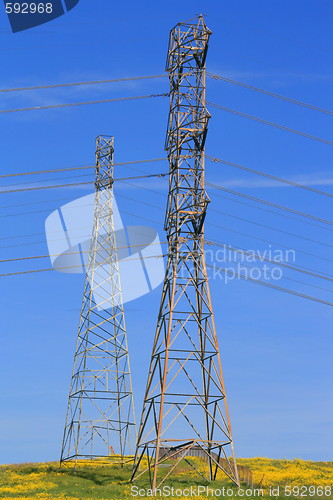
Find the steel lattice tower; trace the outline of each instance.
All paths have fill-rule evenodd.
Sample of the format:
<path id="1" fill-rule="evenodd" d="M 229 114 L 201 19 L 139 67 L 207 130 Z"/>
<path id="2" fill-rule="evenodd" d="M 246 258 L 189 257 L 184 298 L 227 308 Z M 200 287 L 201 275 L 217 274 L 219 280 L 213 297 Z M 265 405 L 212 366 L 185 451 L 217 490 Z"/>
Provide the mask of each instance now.
<path id="1" fill-rule="evenodd" d="M 171 30 L 166 68 L 169 73 L 170 85 L 170 109 L 166 145 L 170 165 L 168 202 L 165 224 L 168 242 L 168 260 L 142 413 L 132 481 L 148 472 L 152 489 L 158 487 L 174 470 L 180 461 L 192 454 L 204 457 L 209 465 L 209 480 L 215 480 L 220 469 L 235 483 L 239 483 L 220 357 L 204 255 L 204 221 L 209 200 L 205 190 L 204 177 L 204 148 L 208 123 L 210 117 L 205 104 L 205 63 L 210 33 L 201 15 L 194 23 L 181 23 Z"/>
<path id="2" fill-rule="evenodd" d="M 76 348 L 61 455 L 61 463 L 71 460 L 90 459 L 114 455 L 117 460 L 123 462 L 125 455 L 133 454 L 136 436 L 133 397 L 124 312 L 121 289 L 113 214 L 113 164 L 114 142 L 113 137 L 98 136 L 96 143 L 96 167 L 94 221 L 82 303 Z"/>

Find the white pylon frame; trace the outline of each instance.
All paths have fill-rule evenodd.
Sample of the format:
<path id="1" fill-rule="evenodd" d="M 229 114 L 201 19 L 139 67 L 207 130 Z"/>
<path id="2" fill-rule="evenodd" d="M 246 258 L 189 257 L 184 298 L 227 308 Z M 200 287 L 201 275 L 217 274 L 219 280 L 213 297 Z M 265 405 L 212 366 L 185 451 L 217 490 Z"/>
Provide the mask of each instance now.
<path id="1" fill-rule="evenodd" d="M 113 198 L 114 168 L 113 164 L 114 146 L 114 137 L 98 136 L 96 142 L 96 163 L 94 219 L 90 249 L 85 281 L 76 348 L 62 446 L 60 463 L 91 459 L 115 459 L 117 463 L 125 463 L 134 452 L 136 436 L 135 412 L 125 319 L 118 262 L 117 245 L 113 214 Z"/>

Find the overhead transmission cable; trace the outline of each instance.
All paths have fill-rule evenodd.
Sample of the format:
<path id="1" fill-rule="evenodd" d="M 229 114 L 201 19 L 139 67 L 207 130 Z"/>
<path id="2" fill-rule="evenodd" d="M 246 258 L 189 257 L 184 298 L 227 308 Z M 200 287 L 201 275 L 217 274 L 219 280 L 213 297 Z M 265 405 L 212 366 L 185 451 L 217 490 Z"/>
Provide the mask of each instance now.
<path id="1" fill-rule="evenodd" d="M 44 209 L 40 210 L 33 211 L 14 213 L 4 214 L 0 215 L 0 218 L 3 218 L 20 216 L 20 217 L 34 214 L 41 213 L 51 213 L 49 212 L 53 209 Z M 83 206 L 87 206 L 91 204 L 86 204 L 88 205 L 80 205 Z M 0 238 L 0 239 L 4 239 L 2 238 Z M 70 201 L 72 201 L 71 199 Z M 55 210 L 57 210 L 56 208 Z M 41 234 L 43 234 L 42 232 Z"/>
<path id="2" fill-rule="evenodd" d="M 218 104 L 210 102 L 207 102 L 207 105 L 229 113 L 243 117 L 266 125 L 298 135 L 313 140 L 333 146 L 333 141 L 332 141 L 303 132 L 298 130 L 287 127 L 283 125 L 268 121 L 258 117 L 244 113 L 240 111 L 227 107 L 222 106 Z"/>
<path id="3" fill-rule="evenodd" d="M 236 271 L 219 267 L 217 268 L 212 265 L 208 264 L 207 263 L 207 267 L 214 269 L 216 273 L 216 271 L 220 271 L 227 275 L 232 271 L 232 277 L 236 276 L 243 280 L 256 284 L 258 284 L 290 294 L 303 298 L 327 305 L 329 306 L 333 306 L 333 303 L 319 298 L 304 294 L 300 292 L 283 287 L 261 280 L 252 278 L 236 272 Z"/>
<path id="4" fill-rule="evenodd" d="M 91 101 L 58 104 L 52 105 L 42 106 L 38 106 L 22 108 L 8 109 L 4 110 L 0 110 L 0 114 L 16 112 L 31 111 L 50 109 L 70 107 L 77 106 L 94 104 L 107 103 L 119 101 L 135 100 L 142 99 L 160 97 L 165 97 L 169 95 L 168 93 L 162 93 L 158 94 L 154 94 L 139 96 L 134 96 L 118 98 L 107 99 Z"/>
<path id="5" fill-rule="evenodd" d="M 212 79 L 219 80 L 239 86 L 244 88 L 276 98 L 282 100 L 286 101 L 290 103 L 305 107 L 312 110 L 317 111 L 333 116 L 333 111 L 310 104 L 282 95 L 269 91 L 235 80 L 226 77 L 221 75 L 217 75 L 209 72 L 206 74 L 212 78 Z"/>
<path id="6" fill-rule="evenodd" d="M 228 166 L 248 172 L 253 173 L 253 174 L 267 178 L 299 188 L 321 195 L 333 198 L 333 194 L 326 191 L 323 191 L 304 184 L 293 181 L 272 175 L 268 173 L 260 171 L 244 166 L 234 163 L 218 158 L 209 155 L 205 155 L 209 160 L 216 163 L 220 163 Z"/>
<path id="7" fill-rule="evenodd" d="M 58 254 L 44 254 L 46 255 L 29 256 L 16 258 L 6 259 L 0 260 L 0 263 L 4 263 L 20 261 L 40 259 L 43 258 L 57 257 L 60 255 Z M 142 248 L 143 244 L 137 244 L 135 245 L 134 245 L 117 246 L 117 250 L 125 249 L 138 248 Z M 89 253 L 92 251 L 90 250 L 80 250 L 82 251 L 65 252 L 65 255 L 79 255 L 85 253 Z M 161 241 L 157 242 L 153 242 L 149 245 L 154 245 L 165 244 L 168 242 L 166 241 L 159 242 Z M 98 249 L 94 252 L 98 253 Z"/>
<path id="8" fill-rule="evenodd" d="M 318 273 L 316 270 L 304 268 L 278 262 L 279 265 L 289 268 L 296 271 L 303 272 L 312 276 L 329 280 L 329 281 L 333 281 L 333 279 L 329 277 Z M 236 249 L 228 245 L 212 241 L 207 240 L 207 244 L 213 244 L 217 246 L 226 248 L 231 251 L 253 256 L 253 254 L 241 249 Z M 136 201 L 140 203 L 157 209 L 164 210 L 163 208 L 154 204 L 142 201 L 122 194 L 118 194 L 121 198 L 128 199 L 132 201 Z M 259 260 L 263 260 L 272 263 L 277 263 L 273 260 L 260 255 Z M 150 222 L 158 223 L 153 220 L 144 218 Z M 47 257 L 47 255 L 43 256 L 33 257 L 36 258 Z M 18 260 L 22 260 L 20 259 L 10 259 L 6 261 Z M 45 233 L 37 233 L 34 235 L 41 235 Z M 213 211 L 220 213 L 224 213 L 217 210 Z M 125 213 L 129 215 L 134 215 L 127 212 Z M 82 205 L 83 206 L 87 206 L 92 204 Z M 211 224 L 208 222 L 206 223 L 209 225 Z M 29 236 L 28 234 L 23 236 Z M 0 261 L 1 262 L 5 261 Z"/>
<path id="9" fill-rule="evenodd" d="M 329 225 L 333 225 L 333 221 L 329 220 L 310 214 L 294 209 L 258 198 L 236 191 L 224 187 L 220 185 L 214 184 L 206 181 L 206 185 L 215 189 L 223 191 L 246 199 L 277 208 L 280 210 L 292 213 L 307 218 Z"/>
<path id="10" fill-rule="evenodd" d="M 222 199 L 230 201 L 234 203 L 239 204 L 258 210 L 285 218 L 295 221 L 299 223 L 310 225 L 317 228 L 328 231 L 333 231 L 333 228 L 318 224 L 299 218 L 293 217 L 295 216 L 285 214 L 275 210 L 273 210 L 244 201 L 227 196 L 221 194 L 217 194 L 214 190 L 208 189 L 207 191 L 210 193 L 214 193 L 214 196 L 217 196 Z"/>
<path id="11" fill-rule="evenodd" d="M 205 184 L 210 187 L 215 189 L 224 191 L 237 196 L 243 197 L 252 201 L 258 202 L 266 205 L 271 206 L 280 210 L 286 211 L 303 217 L 312 219 L 329 225 L 333 225 L 333 221 L 328 220 L 309 214 L 281 205 L 248 195 L 237 191 L 231 190 L 220 185 L 208 182 Z M 140 186 L 136 186 L 138 187 L 156 193 L 154 190 Z M 123 181 L 127 184 L 131 185 L 131 183 Z M 163 176 L 168 175 L 167 173 Z"/>
<path id="12" fill-rule="evenodd" d="M 275 244 L 284 248 L 290 248 L 285 245 L 267 240 L 256 236 L 245 233 L 229 228 L 208 222 L 206 224 L 239 234 L 249 236 L 254 239 L 260 240 L 270 244 Z M 138 186 L 137 184 L 129 182 L 124 182 L 124 184 L 137 187 L 137 188 L 157 194 L 164 197 L 163 193 L 160 193 L 150 188 L 143 186 Z M 308 252 L 301 250 L 297 250 L 297 252 L 313 257 L 330 262 L 333 262 L 331 259 L 324 257 Z M 266 210 L 261 207 L 257 207 L 254 205 L 249 205 L 255 209 Z M 285 214 L 280 214 L 277 212 L 271 212 L 284 217 L 289 217 Z M 327 229 L 324 225 L 322 229 L 332 230 L 328 227 Z M 214 212 L 223 213 L 217 210 L 212 209 Z M 243 203 L 238 200 L 234 200 L 230 199 L 239 203 Z M 310 222 L 306 221 L 299 221 L 302 222 L 311 224 Z M 219 195 L 215 193 L 216 195 L 224 198 L 224 195 Z M 261 226 L 261 223 L 253 223 L 259 226 Z M 140 203 L 147 204 L 147 203 L 140 200 Z M 313 239 L 312 242 L 316 243 L 318 241 Z M 127 196 L 121 195 L 119 196 L 127 198 L 125 197 Z M 154 206 L 154 208 L 162 208 L 160 207 Z M 280 231 L 279 229 L 275 229 L 273 230 Z M 146 172 L 144 171 L 140 169 L 141 172 Z M 320 227 L 319 225 L 315 227 Z M 150 206 L 154 205 L 149 204 Z"/>
<path id="13" fill-rule="evenodd" d="M 219 247 L 231 252 L 253 258 L 256 260 L 267 262 L 279 266 L 317 278 L 322 279 L 333 282 L 333 277 L 328 275 L 328 276 L 319 273 L 315 270 L 307 268 L 300 266 L 294 266 L 285 262 L 278 261 L 261 254 L 256 255 L 255 253 L 239 248 L 234 248 L 228 244 L 217 242 L 213 240 L 205 240 L 205 244 Z"/>
<path id="14" fill-rule="evenodd" d="M 153 75 L 149 75 L 100 80 L 55 84 L 34 86 L 0 89 L 0 92 L 17 92 L 22 91 L 37 90 L 78 86 L 85 86 L 134 81 L 161 78 L 165 78 L 169 76 L 166 72 L 165 74 Z M 218 75 L 207 71 L 207 75 L 213 79 L 223 81 L 235 85 L 285 101 L 294 104 L 327 114 L 333 116 L 333 111 L 307 103 L 303 102 L 299 100 L 260 88 L 232 79 L 222 75 Z"/>
<path id="15" fill-rule="evenodd" d="M 272 241 L 250 234 L 242 232 L 223 226 L 215 224 L 211 222 L 206 222 L 206 224 L 223 229 L 227 231 L 236 233 L 245 236 L 249 237 L 256 240 L 266 242 L 264 243 L 273 244 L 288 249 L 289 247 L 279 242 Z M 123 181 L 123 183 L 158 195 L 164 197 L 164 194 L 150 188 L 144 186 L 140 186 L 134 183 Z M 324 260 L 328 262 L 333 262 L 333 260 L 325 257 L 321 256 L 302 250 L 297 250 L 297 252 L 305 255 L 317 258 L 321 260 Z M 222 195 L 215 193 L 216 196 L 220 196 L 224 198 Z M 329 230 L 331 228 L 322 227 Z M 287 216 L 282 213 L 281 216 Z M 253 208 L 261 208 L 253 206 Z M 306 223 L 308 221 L 302 221 Z M 237 201 L 236 199 L 232 201 Z"/>
<path id="16" fill-rule="evenodd" d="M 304 281 L 291 278 L 287 276 L 283 276 L 283 279 L 307 286 L 321 290 L 322 290 L 329 293 L 333 293 L 333 290 L 320 286 L 308 283 Z M 246 268 L 250 270 L 251 273 L 253 269 L 257 269 L 252 266 L 243 262 L 241 264 L 242 268 Z M 234 260 L 228 259 L 225 261 L 232 264 L 236 264 Z M 215 263 L 213 266 L 214 269 L 217 269 Z M 232 270 L 235 268 L 228 268 L 226 269 Z M 266 271 L 270 270 L 270 269 L 266 267 Z M 273 279 L 272 271 L 270 275 Z M 266 278 L 269 279 L 271 278 Z"/>
<path id="17" fill-rule="evenodd" d="M 317 278 L 333 282 L 333 277 L 322 275 L 315 270 L 298 266 L 294 266 L 285 262 L 275 260 L 260 254 L 257 255 L 251 252 L 239 248 L 235 248 L 227 244 L 211 240 L 205 240 L 205 243 L 210 246 L 215 246 L 223 249 L 229 252 L 246 256 L 253 258 L 257 261 L 262 261 L 289 269 L 293 271 L 308 275 Z M 0 264 L 4 263 L 41 259 L 53 257 L 58 257 L 58 254 L 45 254 L 43 255 L 38 255 L 4 259 L 0 260 Z M 118 246 L 116 250 L 142 247 L 142 244 L 133 245 Z M 66 255 L 79 255 L 83 253 L 89 253 L 90 250 L 81 251 L 66 252 Z M 152 245 L 163 244 L 168 244 L 167 240 L 155 243 L 151 243 Z M 227 261 L 235 263 L 236 262 L 226 258 Z M 312 286 L 310 283 L 301 282 L 301 283 Z"/>
<path id="18" fill-rule="evenodd" d="M 285 277 L 286 279 L 310 286 L 316 288 L 322 289 L 326 291 L 332 291 L 321 287 L 290 278 Z M 139 216 L 142 219 L 144 219 L 150 222 L 157 223 L 157 221 L 155 221 L 150 218 Z M 23 259 L 9 259 L 2 261 L 5 262 L 20 260 L 25 260 L 25 258 L 21 258 Z M 49 255 L 45 255 L 43 256 L 34 256 L 29 258 L 44 258 L 49 257 Z M 69 267 L 58 268 L 59 270 L 64 269 L 69 269 L 73 267 L 82 267 L 80 266 L 67 266 Z M 51 270 L 53 269 L 42 269 L 44 270 L 40 270 L 30 271 L 33 272 L 39 272 Z M 7 273 L 6 276 L 11 275 L 17 274 L 21 274 L 22 273 L 17 272 L 15 273 Z M 70 252 L 69 255 L 83 253 L 81 252 Z M 300 270 L 295 267 L 294 271 L 295 270 L 300 271 L 298 272 L 303 272 L 302 268 Z M 207 241 L 208 245 L 213 243 L 211 241 Z M 133 214 L 125 212 L 123 212 L 128 214 L 129 215 L 133 215 Z M 24 271 L 22 274 L 25 274 L 29 273 Z M 146 203 L 148 204 L 146 205 L 154 206 L 154 205 Z M 164 244 L 168 242 L 166 242 L 161 242 L 161 244 Z M 155 205 L 155 208 L 162 208 L 160 207 L 156 207 Z M 160 257 L 158 256 L 151 256 L 154 257 Z M 250 268 L 252 267 L 250 266 L 246 266 Z M 257 280 L 259 284 L 260 280 Z"/>
<path id="19" fill-rule="evenodd" d="M 275 246 L 281 247 L 290 251 L 290 247 L 279 242 L 273 241 L 241 231 L 232 228 L 209 222 L 208 225 L 214 227 L 243 236 L 272 245 L 277 245 Z M 303 250 L 293 249 L 299 254 L 303 254 L 318 259 L 323 260 L 327 262 L 333 262 L 333 259 L 309 252 Z"/>
<path id="20" fill-rule="evenodd" d="M 313 257 L 317 257 L 326 260 L 330 260 L 323 257 L 318 256 L 308 252 L 301 251 L 299 252 L 304 253 Z M 264 238 L 259 238 L 255 236 L 251 235 L 251 238 L 258 239 L 262 241 L 264 241 L 268 243 L 274 243 L 267 240 L 262 239 Z M 220 227 L 226 230 L 236 232 L 243 235 L 246 233 L 242 233 L 225 227 L 219 226 Z M 156 190 L 152 190 L 148 188 L 146 188 L 142 186 L 136 186 L 138 185 L 135 186 L 155 193 L 156 194 Z M 133 185 L 132 183 L 126 182 L 123 179 L 122 182 L 126 184 Z M 163 175 L 165 176 L 167 174 L 154 174 L 158 176 Z M 161 194 L 162 197 L 164 195 L 161 193 L 157 193 L 157 194 Z M 283 246 L 280 242 L 278 245 Z M 129 177 L 125 179 L 132 179 Z M 139 178 L 141 177 L 137 177 L 135 178 Z M 260 207 L 256 207 L 254 208 L 258 208 Z M 142 176 L 145 177 L 147 176 Z"/>
<path id="21" fill-rule="evenodd" d="M 279 177 L 241 165 L 209 155 L 205 155 L 207 159 L 215 163 L 220 163 L 226 165 L 261 176 L 296 187 L 329 197 L 333 197 L 333 194 L 326 191 L 319 190 L 310 186 L 283 178 Z M 0 178 L 16 177 L 20 176 L 35 175 L 60 172 L 72 171 L 97 168 L 95 165 L 84 165 L 78 166 L 64 168 L 43 170 L 26 172 L 22 172 L 7 174 L 1 174 Z M 166 158 L 156 158 L 154 159 L 139 160 L 124 162 L 119 162 L 112 164 L 115 166 L 120 166 L 144 163 L 148 163 L 166 161 Z M 136 169 L 139 171 L 146 173 L 146 171 Z"/>
<path id="22" fill-rule="evenodd" d="M 14 173 L 8 174 L 4 174 L 0 175 L 0 178 L 13 177 L 31 175 L 37 175 L 41 174 L 50 173 L 70 171 L 84 169 L 92 169 L 90 168 L 96 169 L 96 165 L 78 165 L 80 166 L 69 167 L 57 169 L 51 169 L 35 171 L 23 172 Z M 166 158 L 157 158 L 155 159 L 139 160 L 123 162 L 116 162 L 111 165 L 115 166 L 122 166 L 127 165 L 144 163 L 157 162 L 167 160 Z"/>
<path id="23" fill-rule="evenodd" d="M 23 271 L 8 273 L 6 273 L 0 274 L 0 277 L 10 276 L 17 275 L 35 273 L 51 271 L 55 271 L 54 270 L 53 268 L 48 268 L 44 269 L 40 269 Z M 58 270 L 70 269 L 75 268 L 82 268 L 82 264 L 78 265 L 75 265 L 59 267 L 55 268 Z M 160 254 L 162 255 L 145 256 L 145 260 L 147 258 L 151 259 L 152 258 L 161 258 L 165 256 L 166 255 Z M 142 257 L 134 257 L 132 258 L 126 258 L 126 261 L 130 261 L 137 260 L 142 261 Z"/>
<path id="24" fill-rule="evenodd" d="M 270 288 L 274 288 L 281 291 L 295 295 L 311 300 L 322 303 L 326 305 L 333 305 L 333 303 L 328 302 L 313 296 L 306 295 L 296 291 L 274 285 L 270 283 L 261 280 L 245 277 L 240 274 L 239 277 L 248 281 L 270 287 Z M 34 270 L 0 274 L 0 277 L 10 276 L 17 275 L 34 273 L 52 271 L 54 268 L 50 268 L 46 269 L 40 269 Z M 60 270 L 65 269 L 69 269 L 75 267 L 83 267 L 81 265 L 77 266 L 66 266 L 57 269 Z M 223 272 L 227 272 L 229 271 L 222 268 L 217 268 Z M 166 256 L 162 255 L 160 256 L 149 256 L 152 258 L 156 258 Z M 140 260 L 140 258 L 134 258 L 131 260 Z M 140 217 L 148 220 L 151 222 L 151 219 Z M 234 273 L 234 275 L 238 275 L 238 273 Z M 312 286 L 310 283 L 306 285 Z M 209 265 L 208 265 L 208 267 L 214 267 Z"/>
<path id="25" fill-rule="evenodd" d="M 34 86 L 14 88 L 4 89 L 0 89 L 0 92 L 13 92 L 33 90 L 47 89 L 64 87 L 77 86 L 93 85 L 100 84 L 124 82 L 130 81 L 141 80 L 145 80 L 149 79 L 160 78 L 168 76 L 167 74 L 162 74 L 158 75 L 154 75 L 131 77 L 93 81 L 81 82 L 67 83 L 46 85 Z"/>
<path id="26" fill-rule="evenodd" d="M 290 236 L 321 245 L 327 247 L 333 248 L 333 245 L 314 239 L 310 238 L 294 233 L 286 231 L 267 225 L 245 218 L 234 215 L 219 210 L 213 209 L 209 209 L 213 212 L 245 222 L 261 227 L 285 234 L 289 236 Z"/>
<path id="27" fill-rule="evenodd" d="M 58 185 L 44 186 L 39 186 L 35 187 L 18 189 L 6 190 L 0 191 L 0 194 L 19 192 L 32 191 L 37 190 L 57 188 L 70 187 L 82 185 L 89 185 L 94 184 L 94 181 L 86 181 L 88 182 L 70 183 Z M 124 181 L 130 179 L 140 179 L 152 177 L 163 177 L 169 174 L 165 173 L 158 173 L 156 174 L 151 174 L 147 175 L 119 178 L 114 179 L 113 181 Z M 1 186 L 4 187 L 6 186 Z"/>
<path id="28" fill-rule="evenodd" d="M 91 172 L 87 173 L 80 173 L 76 175 L 66 176 L 56 177 L 52 177 L 48 179 L 41 179 L 32 181 L 24 182 L 18 182 L 7 184 L 1 185 L 1 187 L 5 187 L 20 186 L 24 186 L 34 184 L 36 184 L 36 182 L 41 183 L 53 182 L 54 181 L 74 179 L 85 177 L 86 178 L 94 175 L 94 172 Z"/>
<path id="29" fill-rule="evenodd" d="M 32 202 L 15 204 L 6 205 L 2 205 L 0 206 L 0 210 L 2 210 L 8 208 L 12 208 L 26 206 L 36 205 L 48 203 L 56 201 L 73 201 L 72 196 L 71 198 L 65 197 L 67 198 L 58 198 L 54 199 L 54 198 L 46 200 Z"/>
<path id="30" fill-rule="evenodd" d="M 245 219 L 214 209 L 210 209 L 210 211 L 231 217 L 235 218 L 240 219 L 246 222 L 252 223 L 258 226 L 267 228 L 275 231 L 280 232 L 296 237 L 320 244 L 324 246 L 330 247 L 333 245 L 326 244 L 313 239 L 307 238 L 300 235 L 296 235 L 292 233 L 288 233 L 282 230 L 277 229 L 270 226 L 263 225 L 263 224 L 251 221 L 249 219 Z M 122 194 L 118 194 L 118 197 L 124 198 L 133 201 L 137 201 L 143 204 L 160 210 L 164 210 L 164 208 L 158 206 L 141 200 L 135 200 L 135 198 L 126 196 Z M 216 227 L 222 227 L 215 224 L 213 224 L 208 221 L 205 223 L 208 225 L 212 225 Z M 141 189 L 149 189 L 144 187 Z M 296 270 L 298 268 L 294 266 Z M 320 256 L 317 257 L 321 258 Z"/>
<path id="31" fill-rule="evenodd" d="M 313 296 L 307 295 L 297 291 L 286 288 L 261 280 L 252 278 L 236 272 L 236 271 L 220 267 L 216 268 L 214 265 L 207 264 L 207 267 L 214 269 L 215 272 L 220 271 L 228 275 L 229 272 L 232 271 L 232 277 L 236 276 L 246 281 L 264 286 L 297 296 L 303 298 L 324 304 L 329 306 L 333 306 L 333 303 Z M 52 268 L 48 268 L 44 269 L 39 269 L 0 274 L 0 277 L 19 275 L 52 271 L 55 269 Z M 73 265 L 69 266 L 58 267 L 57 270 L 61 270 L 82 267 L 82 265 Z M 162 255 L 149 256 L 146 258 L 162 258 L 167 255 L 160 254 Z M 141 257 L 134 257 L 132 258 L 127 258 L 127 260 L 142 260 Z"/>

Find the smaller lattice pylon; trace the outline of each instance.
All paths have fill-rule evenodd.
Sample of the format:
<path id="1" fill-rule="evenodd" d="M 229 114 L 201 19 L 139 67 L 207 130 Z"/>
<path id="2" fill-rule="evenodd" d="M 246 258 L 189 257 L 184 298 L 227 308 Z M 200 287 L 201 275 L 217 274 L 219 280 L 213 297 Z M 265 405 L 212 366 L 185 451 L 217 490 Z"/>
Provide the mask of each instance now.
<path id="1" fill-rule="evenodd" d="M 125 320 L 118 261 L 116 239 L 113 216 L 113 165 L 114 137 L 98 136 L 96 147 L 96 167 L 94 219 L 77 340 L 60 461 L 62 463 L 87 459 L 99 459 L 106 458 L 124 462 L 134 453 L 136 431 L 133 396 Z"/>

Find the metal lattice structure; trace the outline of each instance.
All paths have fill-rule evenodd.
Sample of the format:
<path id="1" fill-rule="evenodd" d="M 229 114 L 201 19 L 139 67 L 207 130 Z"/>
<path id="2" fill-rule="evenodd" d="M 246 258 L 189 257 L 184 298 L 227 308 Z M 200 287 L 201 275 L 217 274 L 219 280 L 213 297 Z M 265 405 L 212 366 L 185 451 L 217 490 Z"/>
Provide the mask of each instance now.
<path id="1" fill-rule="evenodd" d="M 113 215 L 113 164 L 114 142 L 113 137 L 98 136 L 96 143 L 96 167 L 94 221 L 78 332 L 61 455 L 61 463 L 72 460 L 91 459 L 104 457 L 115 458 L 119 461 L 124 461 L 126 456 L 134 453 L 136 433 L 133 398 L 124 311 L 123 307 Z"/>
<path id="2" fill-rule="evenodd" d="M 207 460 L 209 472 L 206 481 L 215 480 L 220 469 L 233 481 L 239 483 L 219 349 L 214 320 L 204 254 L 204 222 L 209 201 L 204 185 L 204 149 L 208 123 L 210 117 L 205 104 L 205 63 L 210 33 L 201 15 L 194 23 L 179 23 L 170 33 L 167 66 L 170 82 L 170 110 L 166 144 L 170 166 L 168 203 L 165 224 L 168 242 L 168 260 L 143 407 L 132 479 L 148 474 L 152 488 L 158 488 L 171 473 L 177 470 L 177 466 L 183 459 L 199 472 L 187 457 L 200 456 Z"/>

